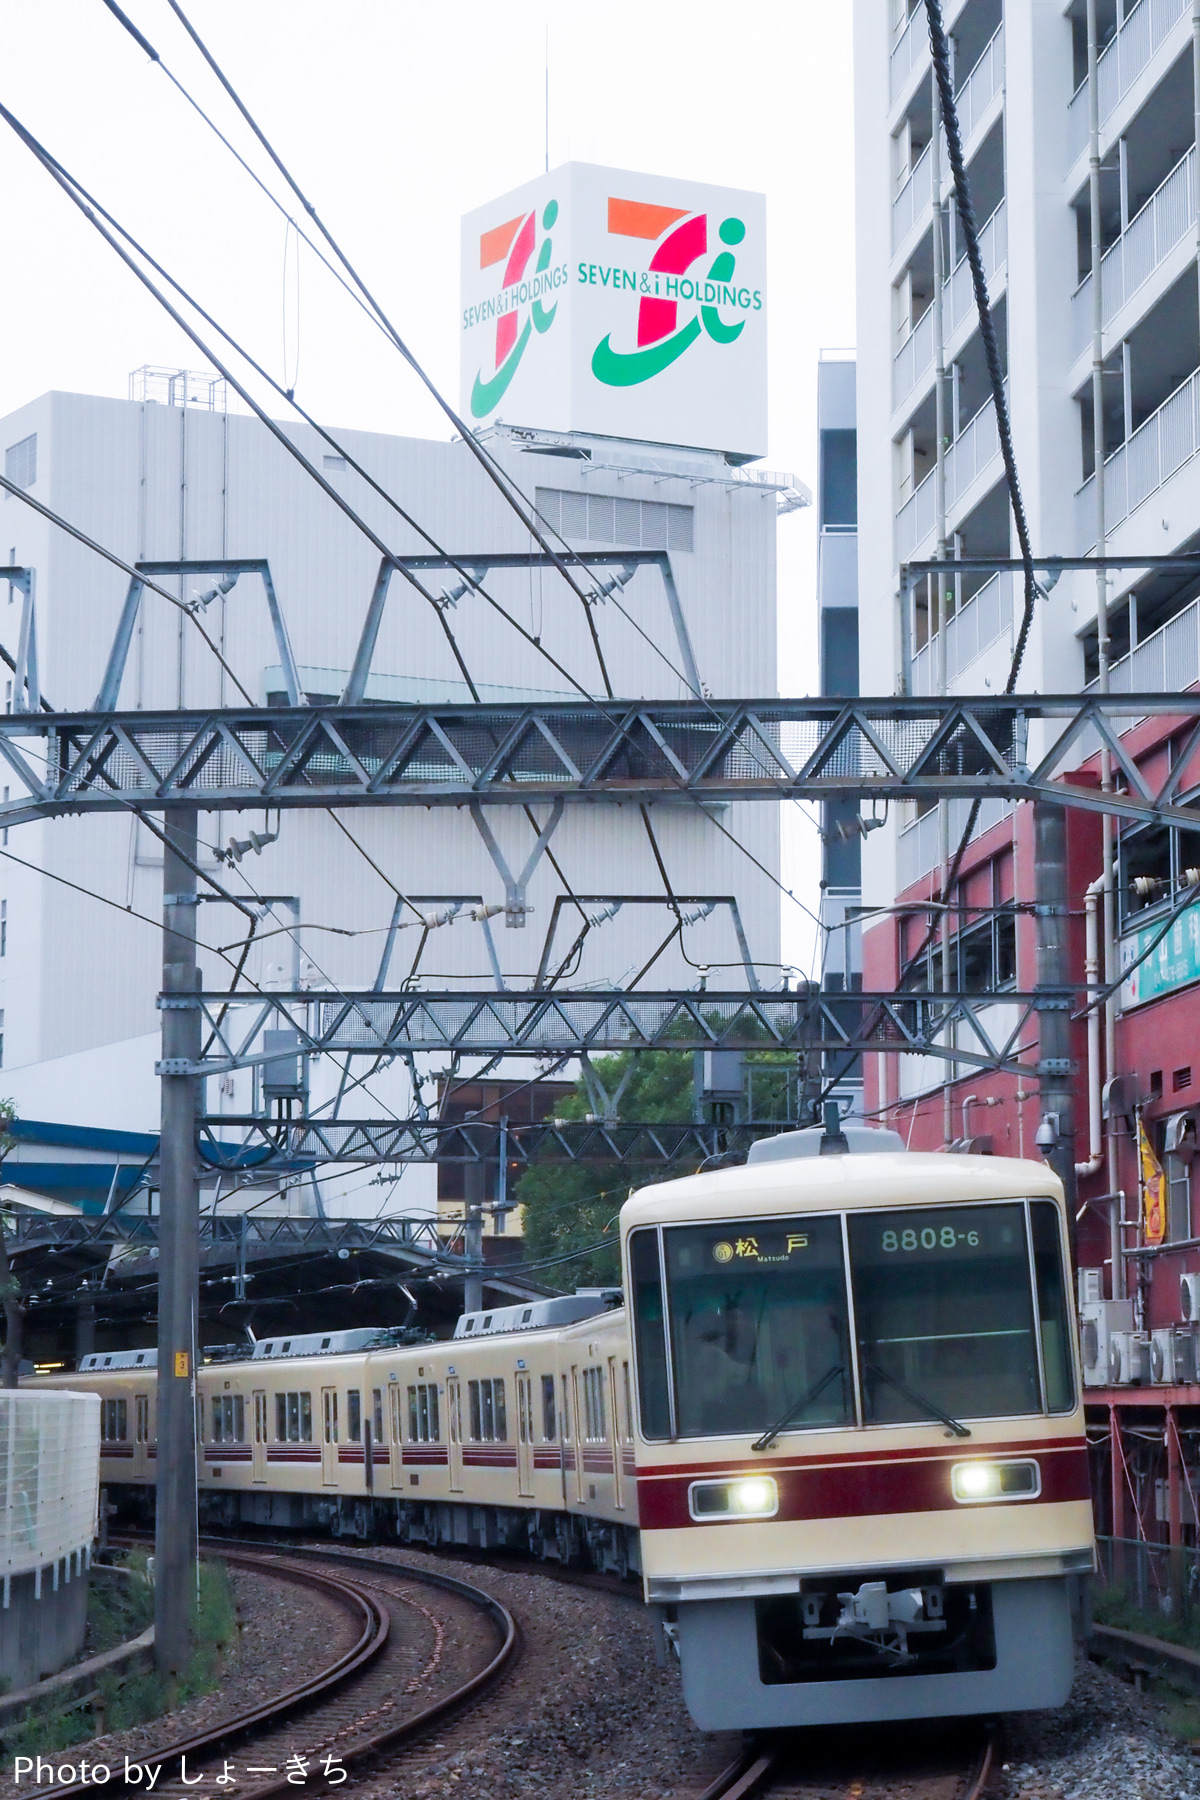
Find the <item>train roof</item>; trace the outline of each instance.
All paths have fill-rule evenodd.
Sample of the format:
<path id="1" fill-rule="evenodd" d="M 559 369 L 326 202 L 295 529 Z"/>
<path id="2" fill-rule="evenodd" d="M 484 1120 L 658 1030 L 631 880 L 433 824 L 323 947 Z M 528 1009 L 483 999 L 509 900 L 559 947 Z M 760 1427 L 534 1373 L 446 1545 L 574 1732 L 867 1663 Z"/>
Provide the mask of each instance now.
<path id="1" fill-rule="evenodd" d="M 620 1305 L 621 1293 L 618 1288 L 606 1289 L 582 1289 L 570 1296 L 560 1296 L 461 1315 L 453 1332 L 455 1340 L 560 1327 L 593 1318 Z"/>
<path id="2" fill-rule="evenodd" d="M 730 1169 L 694 1175 L 640 1189 L 621 1208 L 622 1230 L 650 1222 L 673 1222 L 744 1214 L 905 1205 L 944 1205 L 952 1202 L 1010 1198 L 1050 1198 L 1062 1203 L 1064 1193 L 1054 1172 L 1043 1162 L 1006 1157 L 899 1151 L 865 1155 L 843 1154 L 757 1162 Z"/>

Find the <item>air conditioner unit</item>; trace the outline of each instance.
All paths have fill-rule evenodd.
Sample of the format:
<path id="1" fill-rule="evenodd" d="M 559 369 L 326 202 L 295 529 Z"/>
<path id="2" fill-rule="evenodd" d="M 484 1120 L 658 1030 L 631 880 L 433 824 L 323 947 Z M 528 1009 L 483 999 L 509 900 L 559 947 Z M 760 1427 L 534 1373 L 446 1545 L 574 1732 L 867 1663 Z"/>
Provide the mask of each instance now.
<path id="1" fill-rule="evenodd" d="M 1109 1349 L 1114 1332 L 1132 1333 L 1134 1325 L 1134 1304 L 1132 1300 L 1101 1301 L 1083 1304 L 1080 1309 L 1080 1333 L 1085 1386 L 1109 1386 Z"/>
<path id="2" fill-rule="evenodd" d="M 1116 1331 L 1110 1336 L 1108 1354 L 1108 1381 L 1112 1386 L 1144 1384 L 1150 1380 L 1150 1340 L 1148 1334 L 1131 1331 Z"/>
<path id="3" fill-rule="evenodd" d="M 1182 1319 L 1189 1323 L 1200 1322 L 1200 1274 L 1183 1274 L 1180 1278 L 1180 1308 Z"/>
<path id="4" fill-rule="evenodd" d="M 1167 1481 L 1160 1479 L 1155 1482 L 1155 1515 L 1157 1522 L 1165 1524 L 1169 1522 L 1169 1491 Z M 1185 1481 L 1181 1485 L 1180 1503 L 1181 1523 L 1185 1525 L 1195 1525 L 1197 1521 L 1194 1504 Z M 1194 1491 L 1197 1479 L 1197 1470 L 1187 1471 Z"/>
<path id="5" fill-rule="evenodd" d="M 1174 1385 L 1190 1384 L 1196 1381 L 1197 1363 L 1197 1327 L 1186 1325 L 1155 1329 L 1151 1334 L 1151 1378 L 1153 1382 Z"/>
<path id="6" fill-rule="evenodd" d="M 1077 1296 L 1080 1309 L 1100 1303 L 1103 1299 L 1103 1268 L 1084 1268 L 1077 1269 Z"/>

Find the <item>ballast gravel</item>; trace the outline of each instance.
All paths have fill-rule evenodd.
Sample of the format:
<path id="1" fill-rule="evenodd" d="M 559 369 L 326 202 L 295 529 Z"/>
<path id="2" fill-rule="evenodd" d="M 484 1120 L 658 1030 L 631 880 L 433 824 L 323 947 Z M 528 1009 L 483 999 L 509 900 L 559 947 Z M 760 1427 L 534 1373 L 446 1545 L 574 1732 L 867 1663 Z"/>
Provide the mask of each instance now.
<path id="1" fill-rule="evenodd" d="M 230 1649 L 216 1687 L 174 1711 L 136 1727 L 92 1737 L 73 1748 L 86 1751 L 88 1761 L 119 1767 L 127 1756 L 134 1763 L 154 1752 L 162 1743 L 201 1732 L 306 1680 L 355 1642 L 358 1629 L 340 1606 L 307 1588 L 234 1567 L 229 1572 L 237 1613 L 237 1642 Z M 22 1791 L 13 1785 L 13 1759 L 0 1760 L 0 1800 Z M 72 1764 L 71 1750 L 54 1750 L 48 1757 L 57 1766 Z"/>
<path id="2" fill-rule="evenodd" d="M 1140 1694 L 1130 1685 L 1092 1663 L 1080 1663 L 1068 1705 L 1054 1712 L 1009 1716 L 1005 1724 L 1001 1762 L 987 1790 L 994 1800 L 1200 1800 L 1200 1761 L 1166 1726 L 1167 1705 L 1153 1694 Z"/>

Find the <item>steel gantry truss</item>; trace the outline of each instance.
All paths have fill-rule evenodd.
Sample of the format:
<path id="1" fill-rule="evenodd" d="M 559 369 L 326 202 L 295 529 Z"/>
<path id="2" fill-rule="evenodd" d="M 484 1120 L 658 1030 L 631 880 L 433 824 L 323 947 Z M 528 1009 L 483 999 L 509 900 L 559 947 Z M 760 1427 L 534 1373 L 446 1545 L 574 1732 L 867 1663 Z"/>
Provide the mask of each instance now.
<path id="1" fill-rule="evenodd" d="M 56 814 L 192 806 L 208 811 L 271 807 L 567 803 L 975 798 L 1052 801 L 1139 820 L 1161 819 L 1200 825 L 1194 762 L 1200 742 L 1200 693 L 860 699 L 612 701 L 597 700 L 498 705 L 413 705 L 392 703 L 157 712 L 16 713 L 0 716 L 0 755 L 19 784 L 0 809 L 0 826 Z M 1184 751 L 1160 781 L 1150 780 L 1122 744 L 1121 733 L 1145 717 L 1168 717 L 1193 728 Z M 1067 769 L 1106 745 L 1126 788 L 1111 794 L 1066 779 Z M 1029 727 L 1039 723 L 1050 746 L 1029 766 Z"/>
<path id="2" fill-rule="evenodd" d="M 708 1050 L 812 1052 L 852 1055 L 881 1050 L 950 1056 L 968 1066 L 1017 1070 L 1023 1031 L 1041 1010 L 1069 1006 L 1073 990 L 1000 993 L 823 993 L 811 988 L 799 992 L 584 990 L 559 989 L 500 993 L 495 990 L 383 993 L 264 992 L 245 1002 L 222 991 L 194 995 L 208 1049 L 199 1059 L 157 1068 L 160 1074 L 207 1076 L 272 1061 L 281 1051 L 263 1047 L 264 1030 L 293 1032 L 298 1053 L 380 1057 L 432 1052 L 484 1057 L 517 1054 L 553 1059 L 635 1050 Z"/>

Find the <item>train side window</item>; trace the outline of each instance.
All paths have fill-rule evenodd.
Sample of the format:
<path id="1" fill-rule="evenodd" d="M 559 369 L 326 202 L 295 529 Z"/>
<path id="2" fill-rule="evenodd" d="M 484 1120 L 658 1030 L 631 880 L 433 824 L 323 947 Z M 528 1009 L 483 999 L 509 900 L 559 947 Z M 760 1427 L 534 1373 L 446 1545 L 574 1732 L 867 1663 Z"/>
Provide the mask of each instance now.
<path id="1" fill-rule="evenodd" d="M 1072 1410 L 1075 1403 L 1075 1388 L 1070 1343 L 1060 1223 L 1057 1208 L 1050 1201 L 1035 1201 L 1030 1207 L 1039 1321 L 1041 1331 L 1047 1410 L 1052 1413 Z"/>
<path id="2" fill-rule="evenodd" d="M 667 1438 L 670 1434 L 670 1421 L 660 1259 L 657 1231 L 642 1229 L 632 1233 L 629 1240 L 630 1267 L 633 1305 L 635 1355 L 637 1360 L 642 1432 L 646 1438 Z"/>
<path id="3" fill-rule="evenodd" d="M 606 1437 L 605 1404 L 603 1386 L 604 1370 L 599 1367 L 588 1367 L 583 1372 L 584 1419 L 584 1437 L 590 1441 L 603 1441 Z"/>
<path id="4" fill-rule="evenodd" d="M 414 1442 L 435 1442 L 440 1440 L 440 1425 L 437 1387 L 435 1383 L 421 1383 L 408 1386 L 409 1441 Z"/>
<path id="5" fill-rule="evenodd" d="M 555 1381 L 553 1375 L 542 1375 L 542 1434 L 544 1441 L 553 1442 L 556 1437 L 555 1395 Z"/>
<path id="6" fill-rule="evenodd" d="M 627 1442 L 632 1442 L 633 1436 L 633 1415 L 631 1390 L 630 1367 L 628 1360 L 622 1362 L 623 1380 L 624 1424 L 624 1437 Z"/>
<path id="7" fill-rule="evenodd" d="M 220 1395 L 212 1397 L 211 1434 L 213 1442 L 241 1443 L 245 1441 L 245 1424 L 244 1397 L 240 1395 Z"/>
<path id="8" fill-rule="evenodd" d="M 276 1415 L 277 1437 L 279 1441 L 294 1442 L 312 1442 L 312 1404 L 310 1392 L 289 1392 L 276 1395 Z"/>
<path id="9" fill-rule="evenodd" d="M 127 1418 L 127 1399 L 106 1399 L 102 1404 L 102 1440 L 108 1442 L 124 1442 L 127 1438 L 128 1423 Z"/>
<path id="10" fill-rule="evenodd" d="M 347 1429 L 348 1441 L 355 1442 L 360 1442 L 362 1437 L 361 1420 L 361 1394 L 359 1389 L 349 1389 L 347 1393 Z"/>
<path id="11" fill-rule="evenodd" d="M 571 1423 L 569 1397 L 568 1377 L 564 1374 L 562 1378 L 562 1407 L 561 1411 L 562 1427 L 562 1436 L 564 1441 L 571 1441 Z"/>
<path id="12" fill-rule="evenodd" d="M 195 1426 L 197 1442 L 202 1442 L 204 1438 L 204 1426 L 205 1404 L 203 1395 L 197 1395 L 195 1402 Z"/>
<path id="13" fill-rule="evenodd" d="M 472 1439 L 477 1442 L 507 1442 L 507 1425 L 505 1383 L 503 1378 L 468 1381 L 468 1388 Z"/>
<path id="14" fill-rule="evenodd" d="M 136 1409 L 135 1438 L 138 1443 L 144 1444 L 149 1441 L 149 1396 L 138 1395 L 135 1400 Z"/>
<path id="15" fill-rule="evenodd" d="M 384 1443 L 384 1428 L 382 1390 L 376 1387 L 372 1392 L 372 1411 L 373 1441 L 378 1444 Z"/>

